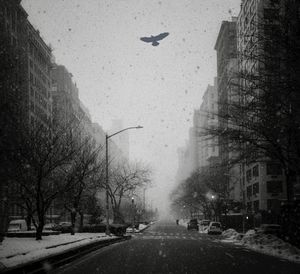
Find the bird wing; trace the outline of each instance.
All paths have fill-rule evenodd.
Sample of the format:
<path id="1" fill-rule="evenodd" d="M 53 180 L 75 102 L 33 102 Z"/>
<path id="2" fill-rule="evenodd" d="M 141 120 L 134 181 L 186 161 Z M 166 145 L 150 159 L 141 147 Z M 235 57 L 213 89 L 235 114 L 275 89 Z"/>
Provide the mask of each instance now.
<path id="1" fill-rule="evenodd" d="M 151 43 L 149 42 L 153 42 L 153 37 L 141 37 L 140 40 L 144 42 Z"/>
<path id="2" fill-rule="evenodd" d="M 156 41 L 162 40 L 163 39 L 169 35 L 169 33 L 167 32 L 163 33 L 162 33 L 154 37 Z"/>

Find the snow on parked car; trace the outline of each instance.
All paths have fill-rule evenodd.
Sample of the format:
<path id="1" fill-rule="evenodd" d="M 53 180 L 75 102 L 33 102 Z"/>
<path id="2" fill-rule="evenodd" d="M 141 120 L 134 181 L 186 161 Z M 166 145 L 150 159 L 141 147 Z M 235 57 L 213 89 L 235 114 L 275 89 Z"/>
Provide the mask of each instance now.
<path id="1" fill-rule="evenodd" d="M 207 233 L 210 234 L 222 234 L 222 226 L 220 222 L 210 222 L 209 227 L 208 225 Z"/>
<path id="2" fill-rule="evenodd" d="M 27 224 L 25 220 L 21 219 L 17 220 L 14 220 L 10 221 L 8 229 L 8 232 L 16 232 L 27 231 Z"/>

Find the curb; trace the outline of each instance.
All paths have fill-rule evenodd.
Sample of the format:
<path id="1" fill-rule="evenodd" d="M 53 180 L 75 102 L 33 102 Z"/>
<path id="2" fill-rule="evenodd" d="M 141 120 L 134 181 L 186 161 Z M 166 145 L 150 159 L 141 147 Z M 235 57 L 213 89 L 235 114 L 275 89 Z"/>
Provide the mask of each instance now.
<path id="1" fill-rule="evenodd" d="M 150 227 L 152 225 L 147 225 L 147 226 L 140 230 L 138 231 L 141 232 L 142 232 Z"/>
<path id="2" fill-rule="evenodd" d="M 97 242 L 90 243 L 82 246 L 72 248 L 63 252 L 52 255 L 47 256 L 43 258 L 38 259 L 38 260 L 5 269 L 1 269 L 0 273 L 10 274 L 15 273 L 45 273 L 56 268 L 72 261 L 84 255 L 93 251 L 112 244 L 119 242 L 125 241 L 131 239 L 131 235 L 126 235 L 126 236 L 109 239 Z"/>
<path id="3" fill-rule="evenodd" d="M 132 235 L 141 233 L 145 230 L 149 228 L 151 225 L 147 225 L 147 226 L 142 229 L 141 229 L 137 231 L 132 232 L 128 232 L 127 235 Z"/>

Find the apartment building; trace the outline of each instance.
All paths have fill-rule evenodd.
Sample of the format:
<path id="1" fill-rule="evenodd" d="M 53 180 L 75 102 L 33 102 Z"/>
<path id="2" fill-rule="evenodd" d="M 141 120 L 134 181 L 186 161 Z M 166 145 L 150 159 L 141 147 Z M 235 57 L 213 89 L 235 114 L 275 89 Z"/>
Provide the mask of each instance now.
<path id="1" fill-rule="evenodd" d="M 50 48 L 41 37 L 38 30 L 35 29 L 27 19 L 28 15 L 21 5 L 21 1 L 0 1 L 0 10 L 1 14 L 0 19 L 1 51 L 1 110 L 1 121 L 5 134 L 1 140 L 1 144 L 14 147 L 18 139 L 19 133 L 25 130 L 29 130 L 33 126 L 41 126 L 46 129 L 52 121 L 52 99 L 50 87 L 51 83 L 51 78 L 52 54 Z M 13 197 L 9 206 L 9 215 L 16 217 L 25 215 L 22 208 L 17 206 Z M 14 183 L 7 187 L 12 197 L 17 190 L 12 187 Z"/>
<path id="2" fill-rule="evenodd" d="M 38 30 L 35 29 L 27 19 L 27 14 L 20 4 L 21 1 L 1 1 L 1 19 L 0 30 L 2 41 L 2 60 L 6 62 L 0 62 L 3 67 L 1 80 L 3 91 L 1 94 L 3 101 L 11 104 L 14 111 L 18 117 L 15 122 L 19 122 L 26 127 L 39 123 L 45 126 L 51 121 L 52 110 L 51 103 L 52 100 L 50 87 L 51 83 L 51 77 L 52 55 L 50 47 L 44 41 L 41 37 Z"/>
<path id="3" fill-rule="evenodd" d="M 217 56 L 217 71 L 218 93 L 218 116 L 219 128 L 225 130 L 231 125 L 228 119 L 228 111 L 230 111 L 230 106 L 237 98 L 237 89 L 235 84 L 237 81 L 237 35 L 236 31 L 237 27 L 237 18 L 233 16 L 231 21 L 223 21 L 220 29 L 214 49 L 216 50 Z M 228 173 L 224 177 L 224 183 L 226 183 L 228 187 L 230 200 L 241 202 L 243 197 L 240 181 L 239 166 L 238 164 L 231 164 L 231 161 L 238 156 L 230 148 L 230 141 L 224 136 L 219 136 L 219 147 L 220 161 L 228 166 Z"/>
<path id="4" fill-rule="evenodd" d="M 195 148 L 191 145 L 190 140 L 187 140 L 185 146 L 184 146 L 177 149 L 178 162 L 178 166 L 176 176 L 176 182 L 179 183 L 187 179 L 197 167 L 195 162 L 194 159 L 196 152 Z M 191 134 L 191 129 L 190 132 Z"/>
<path id="5" fill-rule="evenodd" d="M 202 168 L 210 164 L 209 163 L 211 158 L 219 157 L 218 137 L 208 135 L 206 130 L 212 127 L 218 127 L 218 98 L 217 81 L 217 77 L 214 80 L 214 85 L 208 85 L 208 86 L 202 98 L 202 103 L 200 107 L 198 122 L 197 129 L 198 127 L 198 133 L 197 135 L 201 137 L 198 141 L 199 148 L 199 157 L 198 155 L 199 163 L 199 167 Z"/>
<path id="6" fill-rule="evenodd" d="M 64 123 L 66 126 L 72 123 L 79 123 L 81 119 L 80 110 L 79 92 L 77 87 L 72 78 L 72 74 L 62 65 L 53 64 L 52 73 L 52 85 L 53 107 L 53 114 L 54 122 Z"/>
<path id="7" fill-rule="evenodd" d="M 38 29 L 37 31 L 28 21 L 28 56 L 27 60 L 28 70 L 28 107 L 29 111 L 28 116 L 30 126 L 34 126 L 36 123 L 41 124 L 47 127 L 52 120 L 52 104 L 51 81 L 52 55 L 50 47 L 48 46 L 40 36 Z"/>
<path id="8" fill-rule="evenodd" d="M 267 91 L 268 79 L 271 79 L 273 88 L 273 92 L 281 92 L 276 88 L 276 78 L 280 73 L 280 67 L 283 65 L 282 60 L 282 56 L 286 52 L 279 46 L 282 41 L 274 42 L 268 41 L 268 38 L 279 36 L 280 23 L 278 19 L 280 14 L 284 11 L 283 8 L 287 1 L 276 0 L 250 0 L 246 1 L 242 1 L 241 10 L 237 22 L 237 48 L 239 53 L 238 60 L 238 70 L 247 76 L 241 80 L 241 90 L 247 90 L 250 86 L 251 79 L 246 75 L 255 75 L 264 80 L 265 87 L 263 92 Z M 244 201 L 248 212 L 256 213 L 261 210 L 271 213 L 278 214 L 280 209 L 280 205 L 282 201 L 286 200 L 287 196 L 286 180 L 283 171 L 282 167 L 277 160 L 267 157 L 259 156 L 256 162 L 244 162 L 241 166 L 241 180 L 243 185 L 244 197 Z M 241 99 L 243 101 L 253 99 L 248 96 Z M 258 93 L 263 91 L 256 89 Z"/>
<path id="9" fill-rule="evenodd" d="M 23 104 L 23 98 L 28 96 L 28 90 L 26 84 L 26 63 L 23 61 L 26 60 L 26 44 L 27 40 L 26 31 L 27 14 L 24 9 L 20 6 L 20 1 L 0 1 L 0 61 L 0 92 L 1 96 L 0 101 L 0 126 L 1 130 L 0 145 L 0 150 L 3 151 L 14 147 L 18 130 L 23 123 L 24 111 L 25 104 Z M 1 178 L 0 187 L 0 237 L 4 234 L 8 220 L 9 213 L 16 215 L 21 215 L 22 211 L 18 207 L 11 204 L 8 198 L 11 193 L 10 182 L 6 175 L 9 166 L 5 153 L 0 153 L 1 159 L 0 174 Z"/>

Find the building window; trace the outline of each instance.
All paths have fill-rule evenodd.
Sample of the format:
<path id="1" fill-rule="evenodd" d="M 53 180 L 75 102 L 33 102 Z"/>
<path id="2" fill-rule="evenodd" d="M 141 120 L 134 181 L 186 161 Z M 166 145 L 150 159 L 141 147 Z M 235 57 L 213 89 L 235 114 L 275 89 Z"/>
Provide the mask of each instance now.
<path id="1" fill-rule="evenodd" d="M 246 173 L 246 180 L 249 181 L 250 181 L 252 177 L 251 170 L 248 170 Z"/>
<path id="2" fill-rule="evenodd" d="M 252 210 L 252 203 L 251 202 L 247 202 L 247 212 L 251 212 Z"/>
<path id="3" fill-rule="evenodd" d="M 253 177 L 258 177 L 259 175 L 259 166 L 257 165 L 253 167 Z"/>
<path id="4" fill-rule="evenodd" d="M 35 113 L 34 112 L 35 108 L 34 109 L 34 104 L 30 99 L 30 108 L 31 112 Z"/>
<path id="5" fill-rule="evenodd" d="M 277 199 L 268 199 L 267 202 L 267 210 L 270 211 L 279 211 L 280 207 L 280 201 Z"/>
<path id="6" fill-rule="evenodd" d="M 254 184 L 253 185 L 253 195 L 255 195 L 259 193 L 259 183 L 258 182 Z"/>
<path id="7" fill-rule="evenodd" d="M 267 193 L 282 193 L 283 191 L 282 181 L 267 181 Z"/>
<path id="8" fill-rule="evenodd" d="M 30 55 L 33 56 L 34 56 L 34 47 L 32 43 L 30 43 L 29 46 Z"/>
<path id="9" fill-rule="evenodd" d="M 33 84 L 33 75 L 34 74 L 30 73 L 30 83 Z"/>
<path id="10" fill-rule="evenodd" d="M 248 186 L 247 189 L 247 196 L 249 199 L 252 195 L 252 186 Z"/>
<path id="11" fill-rule="evenodd" d="M 253 209 L 256 214 L 259 210 L 259 200 L 257 200 L 253 202 Z"/>
<path id="12" fill-rule="evenodd" d="M 30 122 L 31 128 L 34 128 L 34 123 L 35 125 L 34 121 L 34 117 L 32 116 L 30 116 Z"/>
<path id="13" fill-rule="evenodd" d="M 282 175 L 282 169 L 280 164 L 276 163 L 269 162 L 268 164 L 267 162 L 266 169 L 267 175 Z"/>

